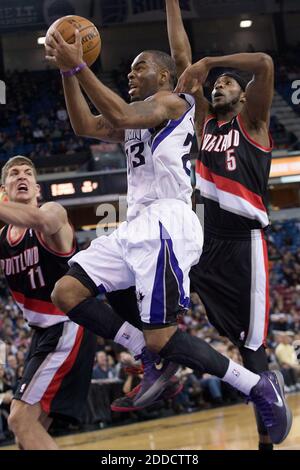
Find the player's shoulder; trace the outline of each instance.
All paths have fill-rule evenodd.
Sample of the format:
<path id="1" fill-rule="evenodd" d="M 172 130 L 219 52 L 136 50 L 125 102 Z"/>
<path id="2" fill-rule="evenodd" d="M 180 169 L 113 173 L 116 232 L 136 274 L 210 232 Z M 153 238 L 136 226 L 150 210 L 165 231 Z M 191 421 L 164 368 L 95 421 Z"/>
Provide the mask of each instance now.
<path id="1" fill-rule="evenodd" d="M 39 207 L 40 210 L 44 210 L 48 211 L 55 210 L 62 211 L 66 211 L 64 207 L 60 204 L 56 202 L 51 201 L 43 204 Z"/>
<path id="2" fill-rule="evenodd" d="M 60 204 L 56 202 L 50 201 L 52 202 L 47 202 L 42 205 L 41 205 L 39 209 L 45 213 L 49 214 L 54 215 L 57 217 L 61 217 L 67 220 L 67 212 L 65 208 Z"/>
<path id="3" fill-rule="evenodd" d="M 192 95 L 187 95 L 183 93 L 175 93 L 174 91 L 168 90 L 160 90 L 154 94 L 147 99 L 147 100 L 151 101 L 152 100 L 160 100 L 177 101 L 186 100 L 186 96 L 189 96 L 193 99 Z"/>
<path id="4" fill-rule="evenodd" d="M 157 101 L 164 101 L 167 106 L 171 109 L 175 109 L 176 110 L 181 109 L 182 112 L 186 112 L 189 109 L 193 108 L 195 104 L 195 100 L 193 96 L 189 94 L 183 93 L 177 93 L 170 91 L 158 91 L 154 96 Z"/>

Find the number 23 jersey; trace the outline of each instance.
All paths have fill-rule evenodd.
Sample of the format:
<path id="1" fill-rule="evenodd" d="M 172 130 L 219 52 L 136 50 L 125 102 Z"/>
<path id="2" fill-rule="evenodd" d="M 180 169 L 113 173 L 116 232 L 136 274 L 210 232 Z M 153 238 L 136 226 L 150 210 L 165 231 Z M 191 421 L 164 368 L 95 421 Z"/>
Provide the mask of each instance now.
<path id="1" fill-rule="evenodd" d="M 140 211 L 143 206 L 147 206 L 158 199 L 178 199 L 191 206 L 192 188 L 190 174 L 190 152 L 194 135 L 194 120 L 195 108 L 193 96 L 185 94 L 179 96 L 188 103 L 188 108 L 184 115 L 177 120 L 170 120 L 160 129 L 139 129 L 125 130 L 125 150 L 127 158 L 128 186 L 127 200 L 128 204 L 128 220 L 133 219 Z"/>
<path id="2" fill-rule="evenodd" d="M 51 294 L 55 284 L 69 270 L 68 261 L 76 251 L 76 243 L 74 238 L 73 246 L 71 252 L 65 254 L 56 252 L 49 248 L 43 240 L 40 234 L 31 229 L 25 229 L 20 238 L 16 240 L 12 240 L 11 235 L 11 226 L 7 225 L 2 229 L 0 237 L 0 263 L 1 269 L 6 279 L 13 298 L 23 312 L 24 316 L 31 326 L 35 326 L 45 328 L 69 320 L 66 315 L 53 305 L 51 301 Z"/>

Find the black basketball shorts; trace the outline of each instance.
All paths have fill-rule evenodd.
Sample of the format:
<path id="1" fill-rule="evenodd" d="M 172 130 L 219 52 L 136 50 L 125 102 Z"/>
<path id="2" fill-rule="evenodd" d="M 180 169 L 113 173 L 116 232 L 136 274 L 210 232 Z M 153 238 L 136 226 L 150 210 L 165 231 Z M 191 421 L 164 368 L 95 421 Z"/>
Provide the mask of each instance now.
<path id="1" fill-rule="evenodd" d="M 44 329 L 35 327 L 30 348 L 25 365 L 23 376 L 18 385 L 14 398 L 32 404 L 40 403 L 42 410 L 52 417 L 56 416 L 73 421 L 80 421 L 81 416 L 90 385 L 96 347 L 96 336 L 71 321 L 66 321 Z"/>
<path id="2" fill-rule="evenodd" d="M 244 346 L 255 351 L 264 343 L 267 334 L 269 313 L 268 259 L 266 243 L 263 230 L 252 230 L 249 236 L 238 239 L 209 236 L 205 238 L 203 250 L 199 263 L 192 268 L 190 273 L 191 285 L 191 292 L 196 292 L 201 299 L 206 309 L 207 316 L 210 322 L 222 336 L 226 336 L 237 346 Z"/>

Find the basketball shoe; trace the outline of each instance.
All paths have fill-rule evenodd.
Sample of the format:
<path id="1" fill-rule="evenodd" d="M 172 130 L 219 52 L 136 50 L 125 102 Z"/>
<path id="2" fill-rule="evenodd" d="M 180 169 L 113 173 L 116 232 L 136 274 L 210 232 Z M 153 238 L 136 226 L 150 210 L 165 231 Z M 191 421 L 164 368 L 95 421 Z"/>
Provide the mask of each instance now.
<path id="1" fill-rule="evenodd" d="M 140 390 L 142 386 L 140 382 L 136 387 L 124 396 L 115 400 L 111 405 L 111 410 L 117 412 L 125 412 L 136 411 L 146 408 L 143 406 L 137 406 L 133 403 L 136 396 Z M 170 380 L 167 386 L 163 392 L 158 396 L 158 398 L 151 403 L 152 405 L 162 400 L 166 400 L 171 399 L 178 395 L 183 389 L 183 385 L 175 375 Z"/>
<path id="2" fill-rule="evenodd" d="M 161 396 L 170 384 L 174 387 L 171 379 L 173 378 L 179 367 L 177 364 L 162 360 L 158 354 L 150 351 L 146 348 L 144 348 L 140 356 L 143 367 L 144 374 L 140 384 L 125 396 L 117 400 L 110 406 L 113 411 L 133 411 L 147 407 L 158 401 L 158 398 L 165 398 L 169 395 L 167 391 L 165 397 Z"/>
<path id="3" fill-rule="evenodd" d="M 248 400 L 253 402 L 264 423 L 268 430 L 269 436 L 274 444 L 280 444 L 287 436 L 291 428 L 292 422 L 292 413 L 285 399 L 284 392 L 284 382 L 282 374 L 278 371 L 268 371 L 260 374 L 261 378 L 254 388 L 253 387 L 248 398 Z"/>

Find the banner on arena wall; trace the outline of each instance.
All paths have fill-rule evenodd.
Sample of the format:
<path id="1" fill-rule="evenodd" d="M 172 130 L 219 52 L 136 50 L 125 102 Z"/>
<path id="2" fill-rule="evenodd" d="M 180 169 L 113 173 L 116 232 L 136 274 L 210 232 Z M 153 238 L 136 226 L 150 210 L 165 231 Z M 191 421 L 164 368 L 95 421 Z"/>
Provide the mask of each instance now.
<path id="1" fill-rule="evenodd" d="M 11 31 L 18 29 L 42 27 L 48 26 L 59 17 L 71 14 L 76 14 L 87 17 L 91 14 L 90 6 L 97 4 L 81 0 L 0 0 L 0 32 Z M 237 15 L 256 13 L 273 13 L 279 10 L 279 2 L 274 0 L 179 0 L 184 19 L 193 18 L 225 17 Z M 160 21 L 165 20 L 165 0 L 98 0 L 98 5 L 100 9 L 100 25 Z M 299 11 L 299 0 L 285 0 L 283 7 L 285 11 Z M 93 18 L 96 22 L 98 18 Z"/>
<path id="2" fill-rule="evenodd" d="M 193 18 L 225 17 L 241 14 L 245 14 L 271 12 L 278 10 L 278 5 L 275 0 L 237 0 L 181 0 L 180 3 L 182 14 L 184 19 Z M 165 0 L 102 0 L 100 6 L 102 16 L 101 21 L 102 25 L 158 21 L 165 20 Z"/>
<path id="3" fill-rule="evenodd" d="M 272 160 L 271 170 L 270 174 L 270 178 L 274 178 L 284 176 L 296 175 L 300 175 L 300 156 L 294 156 L 296 157 L 277 158 Z"/>
<path id="4" fill-rule="evenodd" d="M 20 29 L 29 28 L 44 27 L 49 25 L 58 18 L 70 14 L 75 14 L 76 10 L 75 6 L 78 0 L 0 0 L 0 33 Z"/>

